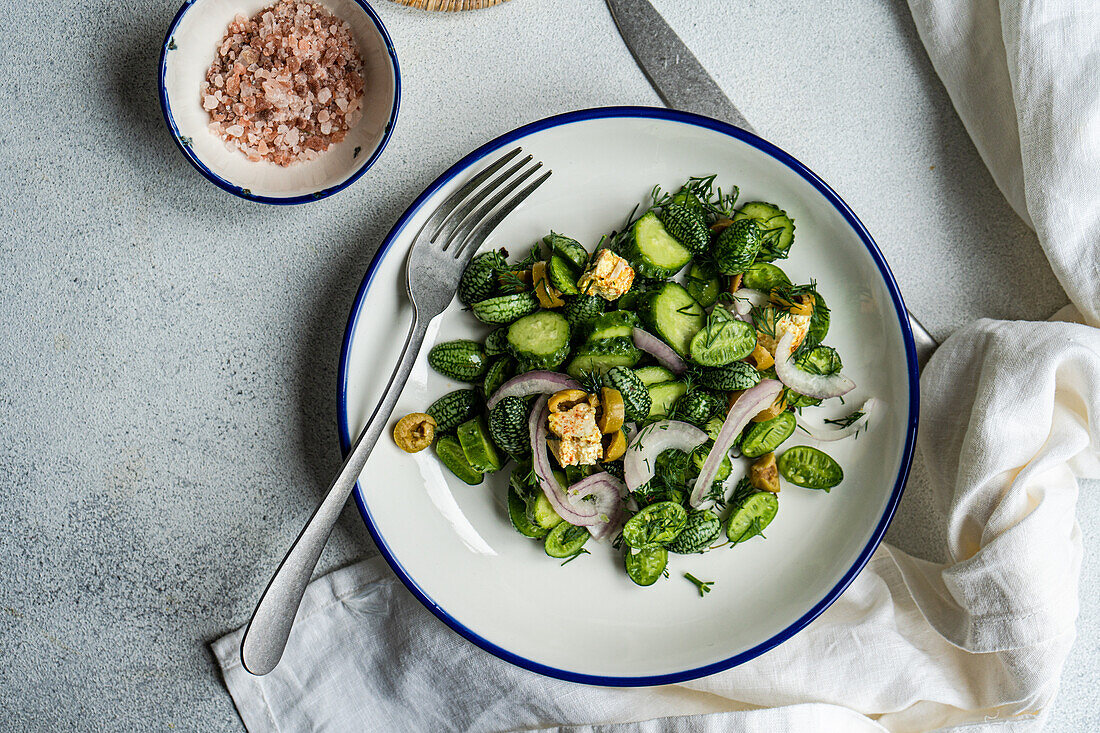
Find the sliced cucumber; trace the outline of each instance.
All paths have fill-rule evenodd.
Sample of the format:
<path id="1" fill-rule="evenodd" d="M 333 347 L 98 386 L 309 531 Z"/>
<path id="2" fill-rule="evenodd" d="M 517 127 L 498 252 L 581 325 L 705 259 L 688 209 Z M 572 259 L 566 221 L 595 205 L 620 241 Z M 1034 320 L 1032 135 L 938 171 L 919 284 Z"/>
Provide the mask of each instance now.
<path id="1" fill-rule="evenodd" d="M 709 307 L 717 301 L 721 285 L 720 280 L 716 272 L 709 267 L 694 262 L 688 272 L 685 288 L 692 297 L 704 308 Z"/>
<path id="2" fill-rule="evenodd" d="M 766 294 L 776 287 L 790 286 L 791 282 L 783 270 L 776 265 L 766 262 L 755 262 L 743 272 L 742 287 L 757 290 Z"/>
<path id="3" fill-rule="evenodd" d="M 560 255 L 551 256 L 547 270 L 552 285 L 561 293 L 567 295 L 575 295 L 579 293 L 576 281 L 577 275 L 573 268 L 573 264 Z"/>
<path id="4" fill-rule="evenodd" d="M 776 494 L 765 491 L 757 491 L 749 494 L 743 498 L 730 514 L 726 527 L 727 535 L 731 543 L 738 544 L 761 534 L 774 518 L 778 510 L 778 500 Z"/>
<path id="5" fill-rule="evenodd" d="M 591 324 L 589 336 L 589 340 L 595 340 L 619 337 L 626 338 L 632 337 L 634 327 L 638 325 L 638 318 L 634 313 L 628 310 L 616 310 L 597 316 Z"/>
<path id="6" fill-rule="evenodd" d="M 686 289 L 674 282 L 664 284 L 647 302 L 645 316 L 648 323 L 654 332 L 682 356 L 687 357 L 690 351 L 690 341 L 703 326 L 706 318 L 705 311 Z"/>
<path id="7" fill-rule="evenodd" d="M 546 536 L 549 530 L 534 524 L 526 514 L 526 502 L 520 497 L 515 488 L 510 486 L 508 491 L 507 500 L 509 517 L 514 528 L 523 536 L 536 539 Z"/>
<path id="8" fill-rule="evenodd" d="M 663 416 L 669 415 L 676 401 L 687 392 L 687 385 L 682 382 L 663 382 L 648 386 L 651 402 L 650 417 Z"/>
<path id="9" fill-rule="evenodd" d="M 436 441 L 435 452 L 445 466 L 461 480 L 470 485 L 482 484 L 483 478 L 482 472 L 473 467 L 466 458 L 463 450 L 458 440 L 450 436 L 442 436 Z"/>
<path id="10" fill-rule="evenodd" d="M 714 512 L 706 510 L 704 511 L 693 511 L 689 513 L 685 527 L 681 532 L 668 546 L 669 551 L 679 554 L 702 553 L 720 535 L 722 526 L 721 520 Z"/>
<path id="11" fill-rule="evenodd" d="M 692 209 L 676 203 L 670 203 L 663 206 L 659 218 L 666 231 L 676 240 L 694 254 L 702 254 L 708 249 L 710 242 L 710 234 L 701 215 Z"/>
<path id="12" fill-rule="evenodd" d="M 823 297 L 819 292 L 814 292 L 815 301 L 807 334 L 803 341 L 804 347 L 811 347 L 820 344 L 825 338 L 828 332 L 830 323 L 830 311 Z"/>
<path id="13" fill-rule="evenodd" d="M 690 260 L 692 255 L 691 251 L 678 242 L 665 228 L 655 213 L 651 211 L 640 218 L 632 227 L 631 235 L 624 249 L 624 254 L 630 261 L 637 274 L 644 277 L 665 279 L 679 272 Z"/>
<path id="14" fill-rule="evenodd" d="M 637 422 L 646 419 L 650 413 L 651 399 L 647 388 L 636 372 L 624 367 L 615 367 L 608 370 L 605 376 L 605 383 L 619 391 L 623 401 L 626 420 Z"/>
<path id="15" fill-rule="evenodd" d="M 508 326 L 507 341 L 509 350 L 523 365 L 538 369 L 553 369 L 560 365 L 568 354 L 570 329 L 565 317 L 553 311 L 541 311 L 521 318 Z"/>
<path id="16" fill-rule="evenodd" d="M 543 492 L 540 491 L 529 505 L 528 510 L 529 516 L 533 523 L 539 527 L 549 530 L 555 527 L 564 521 L 557 513 L 553 506 Z"/>
<path id="17" fill-rule="evenodd" d="M 634 367 L 641 358 L 641 352 L 635 347 L 630 339 L 620 337 L 587 342 L 577 353 L 566 368 L 567 373 L 577 379 L 582 378 L 586 373 L 595 372 L 602 374 L 614 367 Z"/>
<path id="18" fill-rule="evenodd" d="M 663 574 L 667 565 L 668 553 L 664 547 L 656 546 L 651 548 L 640 550 L 628 549 L 625 555 L 625 566 L 628 577 L 636 584 L 640 586 L 649 586 L 655 583 Z"/>
<path id="19" fill-rule="evenodd" d="M 488 428 L 484 418 L 479 416 L 466 421 L 460 425 L 456 431 L 459 443 L 468 462 L 475 469 L 483 473 L 499 471 L 502 465 L 499 455 L 490 438 Z"/>
<path id="20" fill-rule="evenodd" d="M 747 218 L 756 220 L 761 230 L 761 246 L 758 259 L 765 262 L 786 258 L 793 241 L 795 228 L 793 220 L 783 210 L 772 204 L 764 202 L 750 202 L 743 205 L 734 217 L 735 222 Z"/>
<path id="21" fill-rule="evenodd" d="M 820 450 L 809 446 L 793 446 L 785 451 L 779 458 L 777 463 L 779 472 L 785 479 L 798 486 L 828 491 L 842 482 L 844 476 L 842 468 L 832 457 Z"/>
<path id="22" fill-rule="evenodd" d="M 550 531 L 544 542 L 545 553 L 549 556 L 555 558 L 569 558 L 578 554 L 591 535 L 586 527 L 576 526 L 562 521 Z"/>
<path id="23" fill-rule="evenodd" d="M 757 344 L 757 335 L 752 326 L 736 318 L 721 305 L 716 305 L 706 320 L 706 324 L 690 341 L 690 352 L 692 360 L 701 365 L 711 367 L 724 366 L 747 357 L 753 352 Z"/>
<path id="24" fill-rule="evenodd" d="M 556 233 L 552 232 L 542 240 L 551 248 L 552 254 L 563 257 L 572 263 L 573 267 L 582 271 L 586 265 L 589 254 L 586 249 L 575 240 Z"/>
<path id="25" fill-rule="evenodd" d="M 741 439 L 741 452 L 747 458 L 757 458 L 774 451 L 793 434 L 797 423 L 795 416 L 790 412 L 786 411 L 769 420 L 751 423 Z"/>
<path id="26" fill-rule="evenodd" d="M 640 511 L 625 523 L 622 532 L 624 542 L 630 547 L 637 549 L 643 549 L 658 545 L 662 545 L 672 541 L 686 525 L 687 511 L 677 503 L 666 501 L 649 505 Z"/>
<path id="27" fill-rule="evenodd" d="M 634 370 L 634 374 L 638 377 L 643 384 L 647 386 L 663 382 L 675 381 L 676 377 L 672 372 L 665 368 L 660 366 L 649 366 Z"/>

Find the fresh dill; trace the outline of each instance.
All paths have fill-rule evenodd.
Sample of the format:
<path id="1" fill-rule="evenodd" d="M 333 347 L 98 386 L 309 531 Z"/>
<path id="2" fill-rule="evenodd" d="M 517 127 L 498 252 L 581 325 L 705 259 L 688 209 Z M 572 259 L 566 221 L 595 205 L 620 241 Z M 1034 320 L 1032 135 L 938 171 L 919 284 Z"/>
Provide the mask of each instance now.
<path id="1" fill-rule="evenodd" d="M 702 581 L 689 573 L 685 573 L 684 577 L 697 587 L 699 591 L 700 597 L 704 597 L 706 593 L 711 592 L 711 586 L 715 584 L 715 581 Z"/>
<path id="2" fill-rule="evenodd" d="M 583 548 L 576 553 L 572 555 L 560 563 L 560 566 L 563 566 L 569 563 L 583 555 L 591 554 L 587 549 L 583 549 Z"/>
<path id="3" fill-rule="evenodd" d="M 861 410 L 857 410 L 846 416 L 840 418 L 830 419 L 825 419 L 824 422 L 828 424 L 843 428 L 850 426 L 864 416 L 865 413 Z"/>

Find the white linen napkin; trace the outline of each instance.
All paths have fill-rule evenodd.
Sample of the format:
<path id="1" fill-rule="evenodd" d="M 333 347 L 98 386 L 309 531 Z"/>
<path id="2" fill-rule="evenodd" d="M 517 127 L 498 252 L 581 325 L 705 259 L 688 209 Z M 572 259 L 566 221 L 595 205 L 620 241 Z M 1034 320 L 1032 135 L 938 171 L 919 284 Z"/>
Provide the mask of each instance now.
<path id="1" fill-rule="evenodd" d="M 310 585 L 282 663 L 267 677 L 252 677 L 239 666 L 240 629 L 212 644 L 238 711 L 250 732 L 363 730 L 824 731 L 1022 730 L 1041 726 L 1074 635 L 1081 542 L 1075 516 L 1078 477 L 1100 478 L 1100 110 L 1100 7 L 1092 3 L 977 0 L 909 0 L 922 39 L 962 118 L 1006 197 L 1033 226 L 1073 305 L 1054 323 L 979 321 L 955 333 L 937 352 L 923 374 L 920 446 L 946 526 L 949 562 L 932 564 L 884 544 L 841 598 L 799 635 L 744 666 L 688 683 L 639 690 L 589 687 L 541 677 L 496 659 L 454 634 L 419 605 L 378 557 L 331 574 Z"/>

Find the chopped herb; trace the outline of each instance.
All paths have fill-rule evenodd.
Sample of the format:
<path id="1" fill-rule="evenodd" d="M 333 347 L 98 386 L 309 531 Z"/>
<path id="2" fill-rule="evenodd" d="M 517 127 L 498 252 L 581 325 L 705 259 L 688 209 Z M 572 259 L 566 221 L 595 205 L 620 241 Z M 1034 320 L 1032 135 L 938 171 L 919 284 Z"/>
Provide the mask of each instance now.
<path id="1" fill-rule="evenodd" d="M 700 597 L 704 597 L 706 593 L 711 592 L 711 587 L 716 581 L 703 581 L 698 579 L 688 572 L 683 575 L 687 579 L 697 587 L 699 591 Z"/>
<path id="2" fill-rule="evenodd" d="M 563 566 L 583 555 L 592 554 L 587 550 L 582 548 L 575 554 L 569 557 L 560 563 L 560 566 Z"/>

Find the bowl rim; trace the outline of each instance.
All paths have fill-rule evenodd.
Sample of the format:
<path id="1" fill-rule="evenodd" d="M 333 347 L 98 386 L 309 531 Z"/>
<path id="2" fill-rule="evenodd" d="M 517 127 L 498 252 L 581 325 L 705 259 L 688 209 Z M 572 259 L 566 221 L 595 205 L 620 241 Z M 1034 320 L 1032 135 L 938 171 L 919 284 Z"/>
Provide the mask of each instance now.
<path id="1" fill-rule="evenodd" d="M 391 38 L 382 20 L 365 0 L 353 0 L 369 17 L 379 33 L 386 47 L 394 75 L 394 90 L 391 110 L 381 140 L 372 154 L 365 157 L 359 167 L 347 178 L 334 186 L 311 193 L 285 197 L 256 195 L 216 174 L 194 153 L 190 145 L 185 144 L 174 119 L 166 88 L 167 55 L 173 48 L 175 32 L 185 15 L 199 0 L 185 0 L 170 24 L 163 42 L 158 65 L 158 91 L 162 115 L 177 148 L 194 168 L 205 178 L 223 190 L 248 201 L 277 205 L 293 205 L 322 200 L 342 191 L 360 178 L 377 160 L 388 144 L 398 117 L 401 97 L 401 79 L 399 63 Z"/>
<path id="2" fill-rule="evenodd" d="M 358 481 L 354 489 L 356 505 L 378 550 L 405 586 L 433 614 L 460 635 L 498 658 L 533 672 L 576 683 L 620 687 L 652 686 L 676 683 L 714 674 L 751 660 L 794 636 L 830 606 L 861 572 L 881 542 L 898 507 L 912 464 L 919 412 L 919 375 L 914 341 L 899 288 L 879 248 L 864 225 L 842 199 L 821 178 L 784 150 L 741 128 L 700 115 L 663 108 L 635 106 L 614 106 L 580 110 L 559 114 L 521 126 L 482 145 L 445 171 L 417 197 L 390 230 L 371 262 L 353 302 L 342 346 L 338 371 L 338 430 L 342 453 L 346 456 L 352 443 L 347 416 L 347 398 L 350 349 L 364 301 L 380 265 L 407 224 L 435 192 L 483 158 L 532 133 L 577 122 L 609 118 L 643 118 L 665 120 L 706 128 L 745 142 L 787 166 L 812 185 L 846 220 L 870 253 L 889 292 L 903 337 L 909 387 L 907 430 L 898 473 L 887 504 L 864 549 L 860 552 L 852 566 L 823 598 L 789 626 L 756 646 L 726 659 L 678 672 L 640 676 L 615 676 L 587 674 L 540 664 L 494 644 L 453 618 L 424 592 L 392 553 L 374 523 L 364 503 Z"/>

